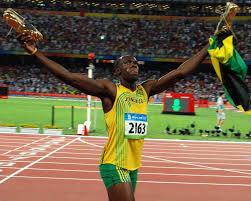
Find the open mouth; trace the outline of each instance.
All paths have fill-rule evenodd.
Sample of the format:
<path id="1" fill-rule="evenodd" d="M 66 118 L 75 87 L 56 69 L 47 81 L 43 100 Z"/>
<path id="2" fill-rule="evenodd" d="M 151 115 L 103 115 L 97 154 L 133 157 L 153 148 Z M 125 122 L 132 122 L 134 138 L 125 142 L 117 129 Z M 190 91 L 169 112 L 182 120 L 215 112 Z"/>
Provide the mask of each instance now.
<path id="1" fill-rule="evenodd" d="M 137 75 L 138 77 L 138 72 L 136 71 L 132 71 L 131 74 L 133 75 Z"/>
<path id="2" fill-rule="evenodd" d="M 132 68 L 130 71 L 130 73 L 134 74 L 138 74 L 138 69 L 136 68 Z"/>

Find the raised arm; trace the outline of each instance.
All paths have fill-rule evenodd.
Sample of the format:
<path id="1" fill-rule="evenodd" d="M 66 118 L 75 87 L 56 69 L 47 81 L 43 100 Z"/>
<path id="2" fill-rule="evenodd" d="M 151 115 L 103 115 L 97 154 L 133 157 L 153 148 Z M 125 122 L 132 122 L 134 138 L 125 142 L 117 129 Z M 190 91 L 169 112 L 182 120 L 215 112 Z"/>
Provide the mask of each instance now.
<path id="1" fill-rule="evenodd" d="M 87 94 L 95 96 L 102 98 L 103 97 L 111 97 L 111 98 L 115 97 L 115 89 L 114 91 L 115 86 L 111 81 L 107 80 L 95 80 L 88 78 L 88 77 L 78 73 L 74 73 L 70 72 L 61 65 L 51 60 L 42 54 L 30 41 L 29 36 L 23 35 L 21 35 L 17 37 L 22 46 L 29 54 L 31 54 L 37 58 L 44 66 L 46 68 L 62 81 L 70 85 Z"/>
<path id="2" fill-rule="evenodd" d="M 146 90 L 150 97 L 151 96 L 160 93 L 164 91 L 169 87 L 174 84 L 174 83 L 187 75 L 197 69 L 200 63 L 204 60 L 207 55 L 207 50 L 209 46 L 208 44 L 202 48 L 197 54 L 183 63 L 176 69 L 168 73 L 157 80 L 149 80 L 145 82 L 142 84 Z"/>

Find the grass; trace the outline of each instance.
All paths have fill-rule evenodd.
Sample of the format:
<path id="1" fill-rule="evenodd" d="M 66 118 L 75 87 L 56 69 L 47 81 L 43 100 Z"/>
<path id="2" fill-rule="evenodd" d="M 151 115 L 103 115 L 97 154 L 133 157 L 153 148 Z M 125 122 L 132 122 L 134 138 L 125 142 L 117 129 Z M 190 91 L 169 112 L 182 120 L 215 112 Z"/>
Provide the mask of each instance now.
<path id="1" fill-rule="evenodd" d="M 213 130 L 216 120 L 216 116 L 215 109 L 196 108 L 196 115 L 194 116 L 175 115 L 161 114 L 162 109 L 162 105 L 149 105 L 148 112 L 149 125 L 148 128 L 148 138 L 188 139 L 219 140 L 235 140 L 233 141 L 242 140 L 250 140 L 245 138 L 245 134 L 251 130 L 251 117 L 245 114 L 235 112 L 231 110 L 226 111 L 226 121 L 222 129 L 227 130 L 233 127 L 242 133 L 241 139 L 231 136 L 229 132 L 227 137 L 203 137 L 198 133 L 199 129 L 206 129 Z M 86 106 L 86 102 L 78 100 L 73 100 L 41 99 L 35 98 L 11 97 L 8 99 L 0 99 L 0 124 L 14 124 L 18 125 L 25 124 L 35 124 L 41 127 L 51 124 L 51 108 L 53 105 L 62 106 Z M 86 118 L 86 109 L 74 109 L 74 125 L 75 129 L 70 128 L 71 126 L 71 109 L 63 109 L 57 108 L 55 114 L 55 124 L 64 128 L 64 133 L 69 134 L 75 134 L 77 125 L 84 122 Z M 178 130 L 184 128 L 190 128 L 190 124 L 195 122 L 196 126 L 195 134 L 190 136 L 184 135 L 165 134 L 165 128 L 169 125 L 172 131 L 175 127 Z M 105 125 L 102 110 L 97 110 L 97 126 L 96 131 L 91 135 L 105 136 Z M 100 106 L 99 102 L 98 106 Z"/>

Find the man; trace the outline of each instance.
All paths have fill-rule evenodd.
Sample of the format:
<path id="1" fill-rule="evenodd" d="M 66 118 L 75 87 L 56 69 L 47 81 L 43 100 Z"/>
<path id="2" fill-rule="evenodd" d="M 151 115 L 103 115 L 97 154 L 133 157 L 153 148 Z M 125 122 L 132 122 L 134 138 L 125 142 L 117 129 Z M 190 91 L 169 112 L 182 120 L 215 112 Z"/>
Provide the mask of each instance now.
<path id="1" fill-rule="evenodd" d="M 224 106 L 224 94 L 222 91 L 219 95 L 218 99 L 217 100 L 216 107 L 217 117 L 217 121 L 216 125 L 221 131 L 221 127 L 223 124 L 225 119 Z"/>
<path id="2" fill-rule="evenodd" d="M 141 165 L 141 156 L 144 138 L 147 133 L 147 105 L 149 97 L 164 91 L 186 75 L 195 70 L 207 55 L 208 44 L 197 54 L 182 64 L 176 69 L 170 72 L 157 80 L 148 80 L 138 85 L 136 83 L 138 79 L 139 71 L 139 67 L 136 58 L 132 56 L 123 56 L 117 59 L 114 65 L 115 68 L 114 73 L 120 80 L 120 84 L 115 84 L 109 80 L 102 79 L 96 80 L 91 79 L 81 74 L 75 73 L 71 73 L 62 66 L 46 57 L 30 42 L 32 40 L 26 33 L 18 36 L 20 42 L 27 52 L 35 57 L 49 70 L 57 77 L 68 84 L 87 94 L 99 97 L 101 100 L 107 127 L 108 139 L 101 156 L 100 167 L 100 173 L 108 192 L 109 201 L 135 201 L 134 194 L 136 185 L 138 169 Z"/>

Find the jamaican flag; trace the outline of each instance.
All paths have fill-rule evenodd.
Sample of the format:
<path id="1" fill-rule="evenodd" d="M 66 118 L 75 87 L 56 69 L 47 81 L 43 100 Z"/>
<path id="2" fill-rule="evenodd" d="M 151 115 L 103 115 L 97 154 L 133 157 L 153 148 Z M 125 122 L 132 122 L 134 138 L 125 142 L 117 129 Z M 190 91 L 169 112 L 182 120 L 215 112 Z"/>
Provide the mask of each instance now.
<path id="1" fill-rule="evenodd" d="M 218 77 L 222 83 L 224 88 L 225 95 L 231 105 L 232 104 L 236 108 L 240 110 L 244 111 L 251 115 L 251 104 L 250 93 L 248 88 L 244 81 L 247 73 L 247 66 L 237 51 L 234 47 L 233 42 L 233 36 L 230 31 L 227 31 L 214 36 L 210 37 L 209 41 L 210 45 L 208 49 L 209 54 L 211 58 L 212 64 L 215 70 Z"/>

